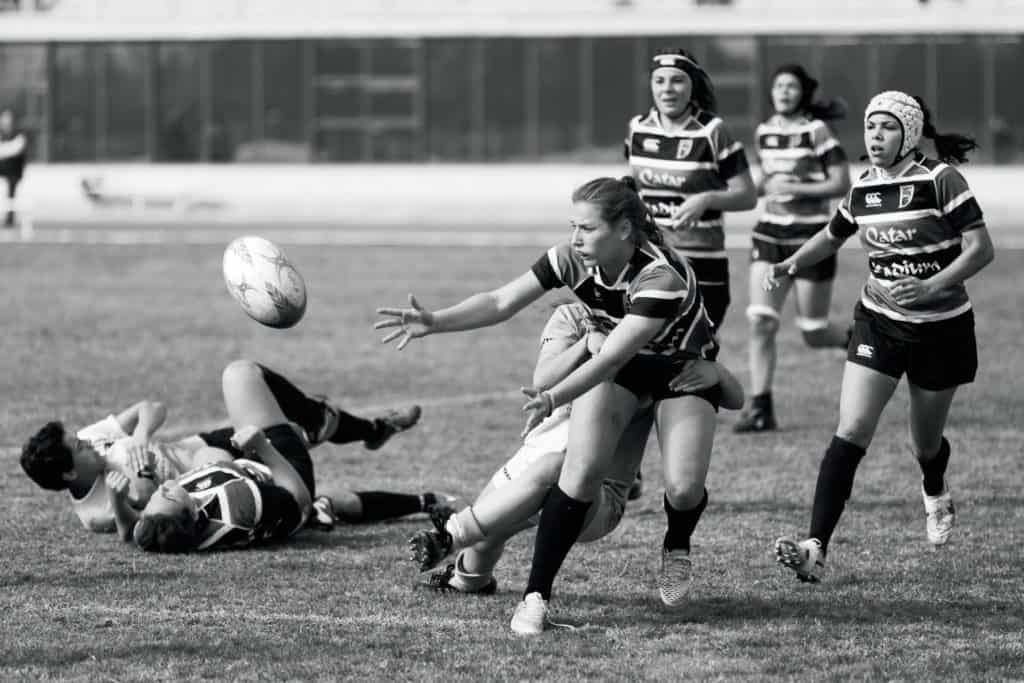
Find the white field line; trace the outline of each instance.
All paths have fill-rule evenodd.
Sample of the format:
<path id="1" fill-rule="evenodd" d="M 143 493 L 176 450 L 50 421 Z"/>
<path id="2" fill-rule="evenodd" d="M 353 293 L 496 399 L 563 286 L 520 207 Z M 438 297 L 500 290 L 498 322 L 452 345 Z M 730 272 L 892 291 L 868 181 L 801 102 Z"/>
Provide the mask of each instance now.
<path id="1" fill-rule="evenodd" d="M 566 236 L 565 231 L 529 231 L 517 230 L 467 231 L 422 229 L 417 230 L 383 229 L 311 229 L 277 230 L 258 225 L 253 227 L 233 226 L 214 226 L 204 229 L 182 229 L 154 228 L 150 229 L 44 228 L 36 229 L 31 240 L 22 240 L 16 231 L 0 232 L 0 242 L 28 242 L 40 244 L 135 245 L 151 244 L 214 245 L 224 244 L 236 236 L 253 232 L 282 245 L 338 246 L 452 246 L 485 247 L 503 246 L 546 247 L 564 240 Z M 997 248 L 1024 249 L 1024 234 L 1005 234 L 996 232 L 991 235 Z M 750 233 L 728 233 L 726 237 L 726 247 L 731 249 L 750 248 Z M 843 248 L 860 249 L 859 242 L 850 239 Z"/>

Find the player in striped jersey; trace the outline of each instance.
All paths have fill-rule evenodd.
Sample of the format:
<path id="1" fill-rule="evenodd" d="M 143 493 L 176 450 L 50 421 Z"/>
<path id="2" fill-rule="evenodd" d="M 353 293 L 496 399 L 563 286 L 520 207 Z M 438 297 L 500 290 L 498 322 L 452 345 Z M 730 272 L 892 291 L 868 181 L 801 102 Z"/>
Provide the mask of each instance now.
<path id="1" fill-rule="evenodd" d="M 839 425 L 820 465 L 807 540 L 780 537 L 775 547 L 778 560 L 806 581 L 816 581 L 823 566 L 830 539 L 851 491 L 856 470 L 873 436 L 879 419 L 902 376 L 906 373 L 910 400 L 910 431 L 912 446 L 923 475 L 922 488 L 928 541 L 935 546 L 946 544 L 955 522 L 955 509 L 945 477 L 951 446 L 942 434 L 957 386 L 973 381 L 978 364 L 973 315 L 964 282 L 993 260 L 993 248 L 979 205 L 962 175 L 949 164 L 963 162 L 976 143 L 963 135 L 938 133 L 922 100 L 898 91 L 886 91 L 873 97 L 864 114 L 864 140 L 871 167 L 859 177 L 826 228 L 767 273 L 765 287 L 777 287 L 778 281 L 835 253 L 844 240 L 858 232 L 868 259 L 869 276 L 855 311 L 855 323 L 842 382 Z M 937 158 L 928 158 L 917 149 L 922 136 L 933 140 Z"/>
<path id="2" fill-rule="evenodd" d="M 766 431 L 777 428 L 771 390 L 776 361 L 776 338 L 781 310 L 792 283 L 796 298 L 796 323 L 806 343 L 813 348 L 846 348 L 850 326 L 830 323 L 828 316 L 836 264 L 835 255 L 799 272 L 776 289 L 766 292 L 761 285 L 767 268 L 791 255 L 829 221 L 831 197 L 842 197 L 850 187 L 847 157 L 825 121 L 845 116 L 845 104 L 838 100 L 821 101 L 814 98 L 818 84 L 800 65 L 792 64 L 777 68 L 772 79 L 771 96 L 775 114 L 759 125 L 755 134 L 762 175 L 759 189 L 766 199 L 761 217 L 753 232 L 750 271 L 750 304 L 746 311 L 750 324 L 749 357 L 751 380 L 751 404 L 733 427 L 736 432 Z"/>
<path id="3" fill-rule="evenodd" d="M 167 411 L 161 402 L 146 400 L 72 433 L 59 421 L 50 421 L 25 443 L 20 460 L 23 469 L 34 482 L 44 489 L 68 491 L 72 508 L 84 527 L 93 532 L 114 532 L 116 527 L 113 510 L 105 475 L 112 471 L 121 471 L 130 481 L 130 500 L 140 510 L 158 484 L 174 478 L 194 467 L 196 453 L 208 445 L 230 450 L 233 428 L 220 428 L 174 440 L 161 439 L 156 435 L 166 419 Z M 307 395 L 287 378 L 263 365 L 254 364 L 288 420 L 300 426 L 309 445 L 314 446 L 327 442 L 339 444 L 360 440 L 371 450 L 379 448 L 393 435 L 414 425 L 421 415 L 418 405 L 404 411 L 390 411 L 376 418 L 363 418 L 345 412 L 322 397 Z M 318 518 L 325 526 L 329 517 L 322 501 L 318 501 Z"/>
<path id="4" fill-rule="evenodd" d="M 728 260 L 725 250 L 723 212 L 748 210 L 756 207 L 757 193 L 742 144 L 732 136 L 722 118 L 718 116 L 712 80 L 691 54 L 680 49 L 661 51 L 651 61 L 650 86 L 654 107 L 645 115 L 637 116 L 630 120 L 625 152 L 640 194 L 658 226 L 664 231 L 666 243 L 679 255 L 686 258 L 696 273 L 708 314 L 716 328 L 720 328 L 730 300 Z"/>
<path id="5" fill-rule="evenodd" d="M 462 550 L 444 571 L 432 574 L 427 585 L 436 589 L 470 593 L 493 593 L 497 585 L 492 573 L 503 552 L 505 543 L 521 530 L 535 525 L 545 497 L 556 485 L 568 445 L 570 405 L 561 406 L 526 435 L 520 448 L 494 475 L 473 504 L 447 517 L 434 517 L 435 529 L 419 532 L 410 539 L 412 554 L 422 572 L 432 568 L 453 551 Z M 643 458 L 654 415 L 647 400 L 630 421 L 618 445 L 613 464 L 603 480 L 600 494 L 589 512 L 578 542 L 594 542 L 613 532 L 625 512 L 628 491 Z M 579 302 L 558 306 L 545 326 L 533 378 L 533 386 L 548 386 L 560 380 L 586 359 L 599 352 L 607 335 L 596 330 L 587 308 Z M 686 364 L 673 386 L 694 392 L 721 383 L 723 408 L 736 409 L 742 406 L 744 392 L 735 377 L 721 364 L 698 360 Z"/>
<path id="6" fill-rule="evenodd" d="M 523 389 L 530 399 L 526 404 L 527 433 L 560 406 L 573 402 L 567 452 L 557 484 L 546 497 L 536 536 L 534 559 L 524 598 L 516 610 L 510 627 L 517 633 L 538 633 L 545 628 L 552 583 L 563 561 L 580 534 L 592 503 L 597 498 L 629 416 L 635 415 L 643 400 L 653 400 L 666 484 L 665 507 L 669 527 L 663 542 L 659 589 L 665 604 L 680 605 L 690 581 L 690 538 L 708 501 L 705 486 L 721 392 L 720 383 L 699 391 L 677 390 L 671 383 L 689 359 L 713 360 L 719 349 L 692 268 L 661 245 L 662 235 L 636 191 L 634 178 L 595 178 L 574 191 L 571 241 L 551 248 L 524 274 L 494 291 L 474 295 L 458 304 L 432 313 L 410 296 L 411 307 L 377 309 L 386 318 L 374 324 L 377 329 L 396 327 L 383 341 L 398 340 L 399 350 L 413 339 L 430 334 L 479 328 L 503 322 L 551 289 L 566 286 L 588 307 L 598 329 L 608 334 L 600 353 L 591 357 L 556 384 Z"/>

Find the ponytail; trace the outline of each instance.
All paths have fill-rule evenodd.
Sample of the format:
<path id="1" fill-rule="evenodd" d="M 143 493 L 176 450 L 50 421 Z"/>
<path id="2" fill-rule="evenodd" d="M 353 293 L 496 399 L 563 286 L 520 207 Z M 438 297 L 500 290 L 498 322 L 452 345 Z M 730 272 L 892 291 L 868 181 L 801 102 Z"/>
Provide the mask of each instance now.
<path id="1" fill-rule="evenodd" d="M 967 161 L 967 153 L 978 147 L 975 139 L 969 136 L 953 133 L 942 134 L 937 131 L 931 119 L 931 113 L 920 97 L 913 97 L 921 107 L 924 119 L 922 131 L 922 136 L 932 140 L 936 151 L 936 157 L 941 161 L 948 163 L 963 163 Z"/>
<path id="2" fill-rule="evenodd" d="M 834 120 L 845 118 L 848 111 L 848 106 L 846 102 L 843 98 L 837 97 L 836 98 L 816 100 L 806 105 L 804 110 L 809 117 L 825 121 Z"/>
<path id="3" fill-rule="evenodd" d="M 655 222 L 645 202 L 639 197 L 637 184 L 635 178 L 630 175 L 620 177 L 620 182 L 635 194 L 639 203 L 642 207 L 642 216 L 639 220 L 638 228 L 649 242 L 658 245 L 664 245 L 664 237 L 662 232 Z"/>

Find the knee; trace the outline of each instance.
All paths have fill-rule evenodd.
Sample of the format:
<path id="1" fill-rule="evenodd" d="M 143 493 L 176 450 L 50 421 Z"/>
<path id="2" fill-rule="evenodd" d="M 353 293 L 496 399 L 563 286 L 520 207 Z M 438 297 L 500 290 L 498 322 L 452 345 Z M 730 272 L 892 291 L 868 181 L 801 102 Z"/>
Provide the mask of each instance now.
<path id="1" fill-rule="evenodd" d="M 239 359 L 228 364 L 223 371 L 222 376 L 222 385 L 225 387 L 234 386 L 262 373 L 260 366 L 256 362 L 246 359 Z"/>
<path id="2" fill-rule="evenodd" d="M 875 425 L 869 421 L 859 418 L 855 418 L 851 420 L 841 422 L 836 432 L 837 436 L 856 445 L 866 449 L 873 437 Z"/>
<path id="3" fill-rule="evenodd" d="M 795 322 L 806 344 L 813 348 L 822 348 L 831 345 L 829 334 L 829 320 L 826 318 L 814 318 L 798 317 Z"/>
<path id="4" fill-rule="evenodd" d="M 665 495 L 672 507 L 678 510 L 688 510 L 697 506 L 702 500 L 704 493 L 704 486 L 703 482 L 675 482 L 665 481 Z"/>
<path id="5" fill-rule="evenodd" d="M 755 336 L 760 337 L 773 337 L 779 328 L 779 313 L 769 306 L 764 305 L 752 304 L 746 309 L 746 314 L 750 324 L 751 333 Z"/>
<path id="6" fill-rule="evenodd" d="M 942 434 L 924 436 L 911 434 L 910 441 L 910 447 L 916 459 L 920 461 L 928 461 L 934 458 L 939 452 L 943 444 L 943 438 Z"/>

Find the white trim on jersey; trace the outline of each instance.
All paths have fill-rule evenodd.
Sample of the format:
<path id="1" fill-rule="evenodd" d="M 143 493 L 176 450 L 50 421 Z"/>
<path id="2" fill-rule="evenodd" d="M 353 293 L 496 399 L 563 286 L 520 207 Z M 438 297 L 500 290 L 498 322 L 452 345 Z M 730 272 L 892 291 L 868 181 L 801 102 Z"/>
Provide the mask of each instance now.
<path id="1" fill-rule="evenodd" d="M 715 251 L 711 250 L 704 251 L 690 248 L 681 248 L 671 247 L 675 254 L 689 258 L 726 258 L 728 254 L 726 250 L 719 250 Z"/>
<path id="2" fill-rule="evenodd" d="M 650 298 L 664 300 L 683 299 L 689 292 L 681 291 L 647 290 L 641 290 L 634 293 L 632 298 L 635 300 L 637 298 Z"/>
<path id="3" fill-rule="evenodd" d="M 941 218 L 943 214 L 937 209 L 928 208 L 911 211 L 904 211 L 890 212 L 867 215 L 862 215 L 857 218 L 858 225 L 871 225 L 881 223 L 891 223 L 897 221 L 905 221 L 926 218 Z"/>
<path id="4" fill-rule="evenodd" d="M 823 155 L 824 153 L 840 146 L 838 141 L 834 138 L 830 138 L 814 148 L 815 155 L 819 157 Z"/>
<path id="5" fill-rule="evenodd" d="M 940 321 L 956 317 L 966 312 L 972 308 L 970 301 L 968 301 L 954 309 L 948 311 L 934 312 L 930 313 L 926 312 L 916 313 L 914 317 L 910 317 L 880 306 L 868 300 L 867 296 L 861 295 L 861 303 L 868 309 L 891 319 L 902 322 L 915 323 L 923 323 Z"/>
<path id="6" fill-rule="evenodd" d="M 932 253 L 944 250 L 950 247 L 961 243 L 963 239 L 959 236 L 932 244 L 921 246 L 898 247 L 893 245 L 884 245 L 884 251 L 871 251 L 867 253 L 869 257 L 880 255 L 903 255 L 908 256 Z"/>
<path id="7" fill-rule="evenodd" d="M 770 223 L 776 225 L 788 226 L 796 224 L 816 224 L 827 223 L 831 217 L 831 214 L 815 214 L 805 215 L 764 213 L 760 218 L 760 222 Z"/>
<path id="8" fill-rule="evenodd" d="M 857 221 L 846 207 L 842 204 L 840 204 L 837 209 L 840 214 L 849 222 L 857 226 Z"/>
<path id="9" fill-rule="evenodd" d="M 743 150 L 743 146 L 741 142 L 737 140 L 733 142 L 733 144 L 729 146 L 724 150 L 719 153 L 716 158 L 719 162 L 725 159 L 735 153 Z"/>
<path id="10" fill-rule="evenodd" d="M 690 230 L 699 229 L 710 229 L 720 227 L 724 225 L 723 219 L 711 219 L 709 220 L 701 220 L 690 226 Z M 675 219 L 670 217 L 659 217 L 654 219 L 656 224 L 660 227 L 665 228 L 674 232 L 674 227 Z"/>
<path id="11" fill-rule="evenodd" d="M 943 206 L 941 214 L 946 215 L 950 213 L 955 209 L 975 196 L 969 188 L 952 199 Z"/>
<path id="12" fill-rule="evenodd" d="M 637 167 L 642 167 L 646 166 L 648 167 L 668 170 L 683 171 L 689 171 L 715 169 L 717 168 L 717 164 L 713 162 L 704 162 L 690 161 L 678 159 L 659 159 L 645 156 L 633 155 L 631 159 Z"/>
<path id="13" fill-rule="evenodd" d="M 754 231 L 751 236 L 756 240 L 784 246 L 801 246 L 808 241 L 809 238 L 805 237 L 787 238 L 779 238 L 768 236 Z"/>
<path id="14" fill-rule="evenodd" d="M 784 159 L 817 158 L 815 151 L 806 147 L 796 147 L 794 148 L 779 148 L 781 149 L 768 148 L 760 150 L 760 155 L 762 159 L 772 160 L 773 159 Z"/>

